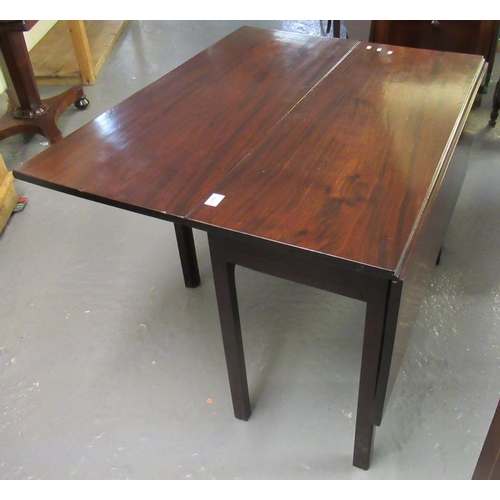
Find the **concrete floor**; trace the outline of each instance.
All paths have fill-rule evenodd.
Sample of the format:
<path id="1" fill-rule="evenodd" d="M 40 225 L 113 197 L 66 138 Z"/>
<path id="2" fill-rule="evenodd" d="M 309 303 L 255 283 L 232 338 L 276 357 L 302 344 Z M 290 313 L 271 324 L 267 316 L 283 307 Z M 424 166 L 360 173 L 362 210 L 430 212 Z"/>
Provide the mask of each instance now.
<path id="1" fill-rule="evenodd" d="M 195 233 L 203 285 L 193 290 L 183 288 L 173 225 L 16 181 L 18 193 L 30 199 L 25 211 L 12 216 L 0 240 L 0 479 L 467 479 L 471 477 L 500 394 L 500 129 L 487 126 L 494 84 L 491 88 L 469 120 L 476 136 L 467 176 L 446 238 L 441 265 L 437 267 L 381 427 L 377 431 L 371 470 L 362 471 L 351 466 L 364 308 L 363 303 L 242 269 L 237 270 L 243 331 L 254 412 L 249 422 L 235 420 L 231 405 L 205 233 Z M 93 86 L 85 88 L 92 105 L 85 111 L 67 110 L 58 123 L 64 134 L 68 134 L 243 24 L 322 34 L 317 21 L 133 22 L 129 24 Z M 49 146 L 41 136 L 25 135 L 0 141 L 0 151 L 10 169 Z M 61 92 L 62 87 L 40 88 L 43 97 Z M 5 95 L 0 95 L 0 112 L 5 110 Z M 497 63 L 492 76 L 496 83 L 500 70 Z"/>

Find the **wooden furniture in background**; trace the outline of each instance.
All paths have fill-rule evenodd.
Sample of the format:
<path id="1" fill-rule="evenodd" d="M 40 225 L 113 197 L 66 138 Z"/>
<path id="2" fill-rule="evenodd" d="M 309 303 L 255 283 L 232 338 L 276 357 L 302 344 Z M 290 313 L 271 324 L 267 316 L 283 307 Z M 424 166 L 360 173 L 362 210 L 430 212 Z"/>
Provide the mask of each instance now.
<path id="1" fill-rule="evenodd" d="M 379 20 L 371 22 L 370 37 L 371 42 L 434 50 L 438 50 L 482 55 L 488 64 L 485 80 L 481 86 L 480 93 L 484 94 L 487 92 L 497 48 L 500 22 L 493 20 L 476 20 L 472 21 L 460 20 L 443 21 L 433 20 L 422 21 L 418 20 L 405 21 L 391 20 Z"/>
<path id="2" fill-rule="evenodd" d="M 333 29 L 332 33 L 333 37 L 340 38 L 341 25 L 341 21 L 337 20 L 328 20 L 327 23 L 326 34 L 328 34 L 332 28 L 332 24 L 333 25 Z"/>
<path id="3" fill-rule="evenodd" d="M 472 479 L 475 480 L 500 480 L 500 403 L 499 401 L 488 432 L 479 457 Z"/>
<path id="4" fill-rule="evenodd" d="M 1 155 L 0 156 L 0 233 L 2 232 L 10 217 L 18 200 L 18 196 L 14 184 L 14 178 L 12 172 L 8 171 Z"/>
<path id="5" fill-rule="evenodd" d="M 24 36 L 24 31 L 30 30 L 37 21 L 0 21 L 0 48 L 5 64 L 4 73 L 7 79 L 9 102 L 7 113 L 0 119 L 0 140 L 21 133 L 39 133 L 53 143 L 63 137 L 56 124 L 60 115 L 72 104 L 81 109 L 86 109 L 88 102 L 81 85 L 72 88 L 54 97 L 42 101 L 36 82 Z"/>
<path id="6" fill-rule="evenodd" d="M 66 21 L 58 21 L 37 45 L 31 50 L 30 55 L 34 72 L 38 85 L 72 85 L 77 84 L 94 85 L 98 74 L 116 42 L 127 25 L 128 21 L 109 20 L 105 21 L 91 20 L 93 21 L 70 20 Z"/>

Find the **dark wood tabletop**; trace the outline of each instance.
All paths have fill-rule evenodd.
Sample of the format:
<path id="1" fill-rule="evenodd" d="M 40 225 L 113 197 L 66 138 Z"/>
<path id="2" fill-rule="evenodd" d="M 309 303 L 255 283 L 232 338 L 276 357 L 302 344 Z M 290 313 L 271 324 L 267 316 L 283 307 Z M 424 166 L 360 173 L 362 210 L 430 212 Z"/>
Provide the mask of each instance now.
<path id="1" fill-rule="evenodd" d="M 174 222 L 186 285 L 195 287 L 199 281 L 191 229 L 196 227 L 208 233 L 219 315 L 235 416 L 246 421 L 251 413 L 236 292 L 234 267 L 240 265 L 367 302 L 361 362 L 353 464 L 365 470 L 370 464 L 375 426 L 381 425 L 383 412 L 427 279 L 435 263 L 466 172 L 470 138 L 462 131 L 486 69 L 482 56 L 439 52 L 249 28 L 241 28 L 13 171 L 18 178 L 67 193 Z"/>
<path id="2" fill-rule="evenodd" d="M 217 207 L 202 204 L 188 216 L 191 220 L 328 255 L 378 273 L 401 277 L 416 231 L 463 127 L 464 112 L 475 97 L 470 83 L 479 77 L 482 67 L 482 57 L 384 46 L 381 51 L 360 43 L 336 70 L 327 75 L 259 144 L 217 187 L 217 193 L 226 196 Z"/>
<path id="3" fill-rule="evenodd" d="M 287 114 L 325 74 L 337 65 L 357 43 L 243 27 L 111 109 L 17 169 L 15 177 L 61 191 L 160 217 L 184 217 L 214 189 L 217 185 Z"/>

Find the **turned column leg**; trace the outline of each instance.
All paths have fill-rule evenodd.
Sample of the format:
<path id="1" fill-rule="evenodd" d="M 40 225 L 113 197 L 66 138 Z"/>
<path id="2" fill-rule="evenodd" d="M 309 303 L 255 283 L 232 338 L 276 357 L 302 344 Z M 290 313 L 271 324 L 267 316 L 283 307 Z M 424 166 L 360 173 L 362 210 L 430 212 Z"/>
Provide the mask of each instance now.
<path id="1" fill-rule="evenodd" d="M 32 68 L 23 32 L 19 31 L 12 31 L 0 34 L 0 50 L 2 53 L 8 73 L 6 76 L 11 81 L 16 94 L 18 107 L 14 111 L 14 115 L 18 118 L 27 118 L 43 115 L 46 111 L 43 106 L 39 93 L 35 77 Z"/>

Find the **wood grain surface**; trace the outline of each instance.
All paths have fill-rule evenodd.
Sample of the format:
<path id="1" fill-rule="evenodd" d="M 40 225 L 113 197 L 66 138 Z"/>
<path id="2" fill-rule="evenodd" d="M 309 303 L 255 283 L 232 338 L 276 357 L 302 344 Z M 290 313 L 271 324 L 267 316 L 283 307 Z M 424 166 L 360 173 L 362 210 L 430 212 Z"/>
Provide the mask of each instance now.
<path id="1" fill-rule="evenodd" d="M 235 415 L 246 420 L 251 412 L 244 361 L 233 268 L 238 265 L 362 300 L 367 304 L 361 364 L 353 464 L 365 470 L 369 467 L 375 425 L 380 425 L 387 395 L 398 368 L 391 358 L 403 355 L 401 325 L 410 326 L 425 279 L 434 265 L 466 171 L 470 141 L 463 129 L 486 67 L 482 56 L 423 50 L 247 28 L 242 28 L 53 146 L 15 171 L 17 177 L 62 191 L 176 222 L 177 241 L 187 241 L 180 260 L 193 261 L 191 226 L 207 230 Z M 206 201 L 215 194 L 222 196 L 218 203 L 207 206 Z M 195 266 L 185 282 L 198 280 Z"/>
<path id="2" fill-rule="evenodd" d="M 167 218 L 185 215 L 209 194 L 214 188 L 265 136 L 325 74 L 338 64 L 357 42 L 244 27 L 233 33 L 43 152 L 16 170 L 16 177 L 51 188 L 125 208 Z"/>
<path id="3" fill-rule="evenodd" d="M 216 208 L 202 204 L 188 216 L 190 220 L 314 251 L 396 274 L 409 248 L 437 184 L 443 176 L 471 105 L 484 64 L 483 57 L 377 45 L 361 44 L 288 114 L 217 188 L 217 193 L 226 196 Z"/>
<path id="4" fill-rule="evenodd" d="M 14 171 L 16 177 L 68 193 L 174 221 L 179 219 L 205 229 L 220 228 L 310 250 L 400 278 L 416 234 L 445 174 L 484 70 L 484 59 L 480 56 L 389 46 L 244 27 L 225 38 L 59 142 Z M 216 208 L 203 204 L 213 192 L 226 196 Z"/>

